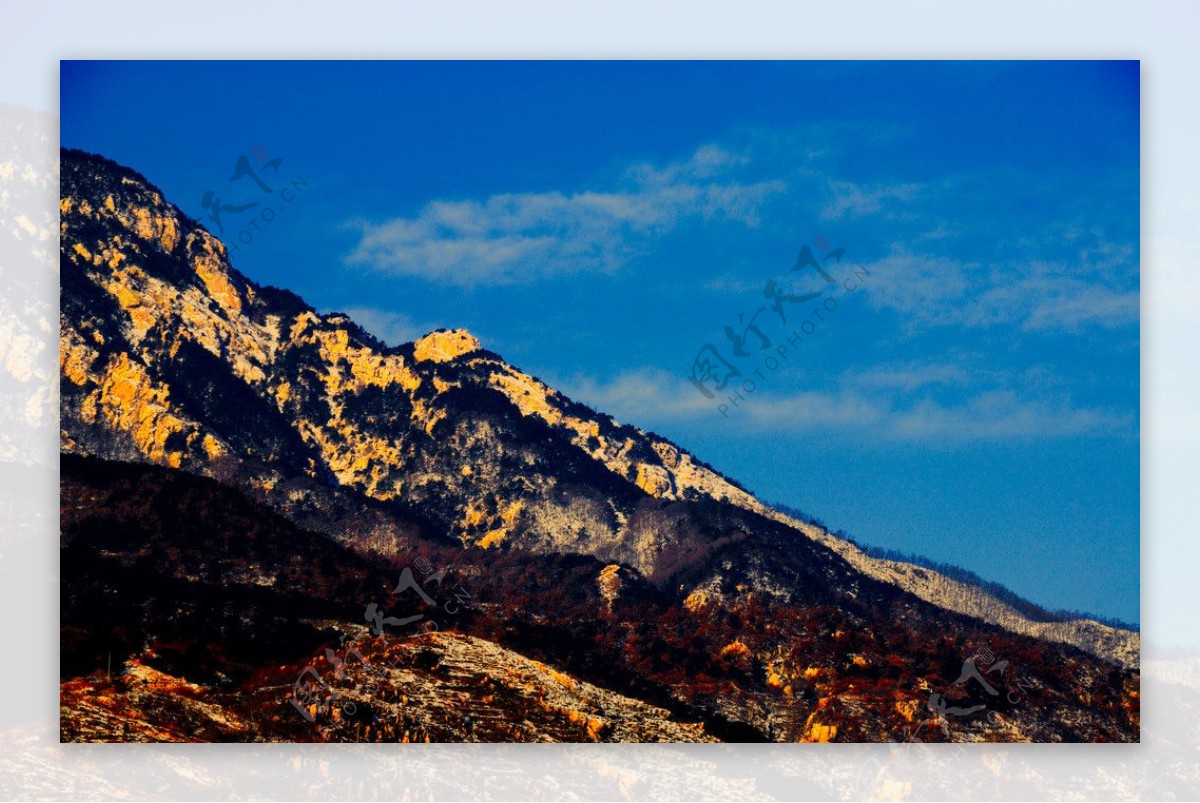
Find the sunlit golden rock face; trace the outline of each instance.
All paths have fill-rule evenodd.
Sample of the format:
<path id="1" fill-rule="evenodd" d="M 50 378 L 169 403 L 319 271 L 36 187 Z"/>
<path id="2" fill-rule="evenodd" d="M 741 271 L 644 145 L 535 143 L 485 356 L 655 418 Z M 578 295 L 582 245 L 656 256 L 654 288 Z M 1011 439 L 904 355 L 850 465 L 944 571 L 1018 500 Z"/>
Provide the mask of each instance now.
<path id="1" fill-rule="evenodd" d="M 227 273 L 215 258 L 210 257 L 206 259 L 197 259 L 194 264 L 198 275 L 204 283 L 209 294 L 228 315 L 235 316 L 241 313 L 243 306 L 242 298 L 234 284 L 230 281 Z"/>
<path id="2" fill-rule="evenodd" d="M 167 448 L 167 441 L 173 434 L 186 432 L 195 428 L 173 414 L 168 401 L 169 391 L 165 386 L 152 381 L 143 367 L 122 353 L 108 366 L 96 396 L 91 396 L 99 413 L 103 415 L 111 426 L 131 433 L 138 448 L 152 461 L 179 468 L 183 457 L 182 451 Z"/>
<path id="3" fill-rule="evenodd" d="M 836 737 L 838 729 L 836 725 L 825 725 L 817 723 L 811 723 L 807 729 L 801 741 L 803 742 L 818 743 L 830 742 Z"/>
<path id="4" fill-rule="evenodd" d="M 667 470 L 663 467 L 639 463 L 637 467 L 636 485 L 650 496 L 659 497 L 670 497 L 674 490 L 674 484 Z"/>
<path id="5" fill-rule="evenodd" d="M 454 330 L 433 332 L 417 340 L 415 344 L 415 357 L 419 361 L 445 362 L 479 349 L 481 346 L 478 340 L 463 328 Z"/>
<path id="6" fill-rule="evenodd" d="M 617 564 L 609 564 L 602 569 L 597 579 L 597 584 L 608 611 L 612 611 L 613 605 L 619 596 L 622 584 L 620 573 L 621 567 Z"/>
<path id="7" fill-rule="evenodd" d="M 68 382 L 81 386 L 85 385 L 91 377 L 93 364 L 99 355 L 96 350 L 88 346 L 73 328 L 64 328 L 60 337 L 60 373 Z"/>

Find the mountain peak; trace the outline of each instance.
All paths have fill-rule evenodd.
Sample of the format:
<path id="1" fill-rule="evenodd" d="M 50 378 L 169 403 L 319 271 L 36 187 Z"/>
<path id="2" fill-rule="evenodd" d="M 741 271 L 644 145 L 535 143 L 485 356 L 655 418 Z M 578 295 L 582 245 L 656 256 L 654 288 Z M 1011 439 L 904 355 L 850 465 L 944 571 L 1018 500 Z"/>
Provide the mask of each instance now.
<path id="1" fill-rule="evenodd" d="M 415 341 L 415 358 L 419 361 L 447 362 L 457 357 L 481 349 L 481 342 L 465 329 L 438 329 Z"/>

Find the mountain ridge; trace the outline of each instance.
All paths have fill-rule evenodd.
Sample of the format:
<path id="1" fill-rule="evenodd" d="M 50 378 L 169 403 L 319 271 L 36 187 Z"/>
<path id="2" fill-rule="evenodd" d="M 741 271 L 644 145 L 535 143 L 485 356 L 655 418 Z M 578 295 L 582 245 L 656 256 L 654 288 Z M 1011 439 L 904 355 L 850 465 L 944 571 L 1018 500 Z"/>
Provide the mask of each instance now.
<path id="1" fill-rule="evenodd" d="M 934 618 L 950 632 L 977 635 L 998 624 L 1016 649 L 1045 653 L 1026 637 L 1055 645 L 1072 667 L 1095 659 L 1136 673 L 1139 637 L 1095 623 L 1037 623 L 981 590 L 912 565 L 875 559 L 830 532 L 775 510 L 674 443 L 590 409 L 507 363 L 464 329 L 439 329 L 411 343 L 388 347 L 342 313 L 320 314 L 291 291 L 256 284 L 233 267 L 224 244 L 173 206 L 142 177 L 100 157 L 63 149 L 61 173 L 61 449 L 63 453 L 151 464 L 215 479 L 307 530 L 321 533 L 365 559 L 392 565 L 417 543 L 440 542 L 474 560 L 513 552 L 547 568 L 562 554 L 597 560 L 598 584 L 620 588 L 623 573 L 664 595 L 660 604 L 686 618 L 767 607 L 808 633 L 808 611 L 827 607 L 872 636 L 868 654 L 882 649 L 884 625 L 906 632 L 903 622 Z M 754 706 L 780 706 L 771 696 L 818 684 L 821 672 L 792 681 L 780 658 L 745 678 L 745 701 L 730 698 L 722 717 L 770 731 Z M 691 698 L 694 681 L 660 668 L 672 692 Z M 823 682 L 842 690 L 839 674 L 873 671 L 869 662 L 842 664 Z M 748 650 L 747 668 L 767 660 L 728 633 L 728 656 Z M 762 649 L 801 650 L 792 636 L 772 635 Z M 746 614 L 764 634 L 779 629 L 757 613 Z M 1104 694 L 1124 694 L 1125 681 Z"/>

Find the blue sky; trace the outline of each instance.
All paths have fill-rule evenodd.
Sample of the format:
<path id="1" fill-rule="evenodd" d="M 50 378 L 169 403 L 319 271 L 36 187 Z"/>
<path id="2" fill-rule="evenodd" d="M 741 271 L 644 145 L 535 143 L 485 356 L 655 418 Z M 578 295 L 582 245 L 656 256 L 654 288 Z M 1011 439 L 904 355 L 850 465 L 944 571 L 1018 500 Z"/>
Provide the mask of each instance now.
<path id="1" fill-rule="evenodd" d="M 391 343 L 440 327 L 466 327 L 514 364 L 599 409 L 670 437 L 766 499 L 798 506 L 860 541 L 962 565 L 1050 607 L 1070 607 L 1136 622 L 1139 618 L 1139 70 L 1136 62 L 293 62 L 62 63 L 62 144 L 103 154 L 140 171 L 186 212 L 216 230 L 201 199 L 211 189 L 230 206 L 258 201 L 260 206 L 221 218 L 237 267 L 258 282 L 288 287 L 322 310 L 342 310 Z M 740 373 L 709 400 L 688 379 L 706 343 Z M 839 247 L 845 256 L 820 263 L 839 283 L 828 286 L 812 267 L 791 271 L 806 244 L 820 257 Z M 754 314 L 765 341 L 749 332 L 741 358 L 723 331 Z M 825 294 L 774 310 L 763 292 L 770 279 L 787 295 Z M 229 177 L 242 154 L 272 192 Z M 277 193 L 300 178 L 287 202 Z"/>

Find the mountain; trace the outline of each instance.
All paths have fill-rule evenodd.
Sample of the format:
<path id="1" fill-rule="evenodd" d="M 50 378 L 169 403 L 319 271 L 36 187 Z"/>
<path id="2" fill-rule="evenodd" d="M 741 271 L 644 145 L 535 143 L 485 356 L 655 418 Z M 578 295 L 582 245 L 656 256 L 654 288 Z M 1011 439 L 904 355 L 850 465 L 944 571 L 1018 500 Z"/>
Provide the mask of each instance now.
<path id="1" fill-rule="evenodd" d="M 63 149 L 61 169 L 61 426 L 63 525 L 64 738 L 112 739 L 117 715 L 84 702 L 99 697 L 131 714 L 132 738 L 178 738 L 153 716 L 196 721 L 204 739 L 316 739 L 280 676 L 334 658 L 350 636 L 364 657 L 416 650 L 446 670 L 474 728 L 448 721 L 430 693 L 401 732 L 437 740 L 584 739 L 882 740 L 932 721 L 936 740 L 1137 740 L 1138 634 L 1090 621 L 1040 622 L 983 589 L 911 564 L 872 558 L 848 541 L 769 506 L 676 444 L 578 404 L 503 360 L 463 329 L 444 330 L 389 348 L 341 314 L 320 315 L 292 292 L 255 284 L 232 267 L 225 245 L 167 201 L 143 176 L 100 157 Z M 418 583 L 414 566 L 441 590 L 457 577 L 452 630 L 389 646 L 373 614 Z M 968 658 L 992 655 L 987 677 L 1004 687 L 1035 677 L 1019 694 L 984 683 L 985 704 L 968 714 L 936 714 L 925 703 L 978 700 L 980 687 L 960 681 Z M 488 692 L 501 664 L 534 684 L 513 698 Z M 134 679 L 152 672 L 172 694 L 148 706 Z M 519 706 L 528 732 L 498 726 L 530 694 L 540 707 Z M 368 702 L 348 669 L 341 698 Z M 401 738 L 392 732 L 361 723 L 355 738 Z M 99 653 L 114 653 L 119 671 L 115 680 Z M 293 634 L 282 642 L 262 635 L 275 629 Z M 433 683 L 410 672 L 405 684 Z M 238 653 L 239 639 L 259 645 Z"/>

